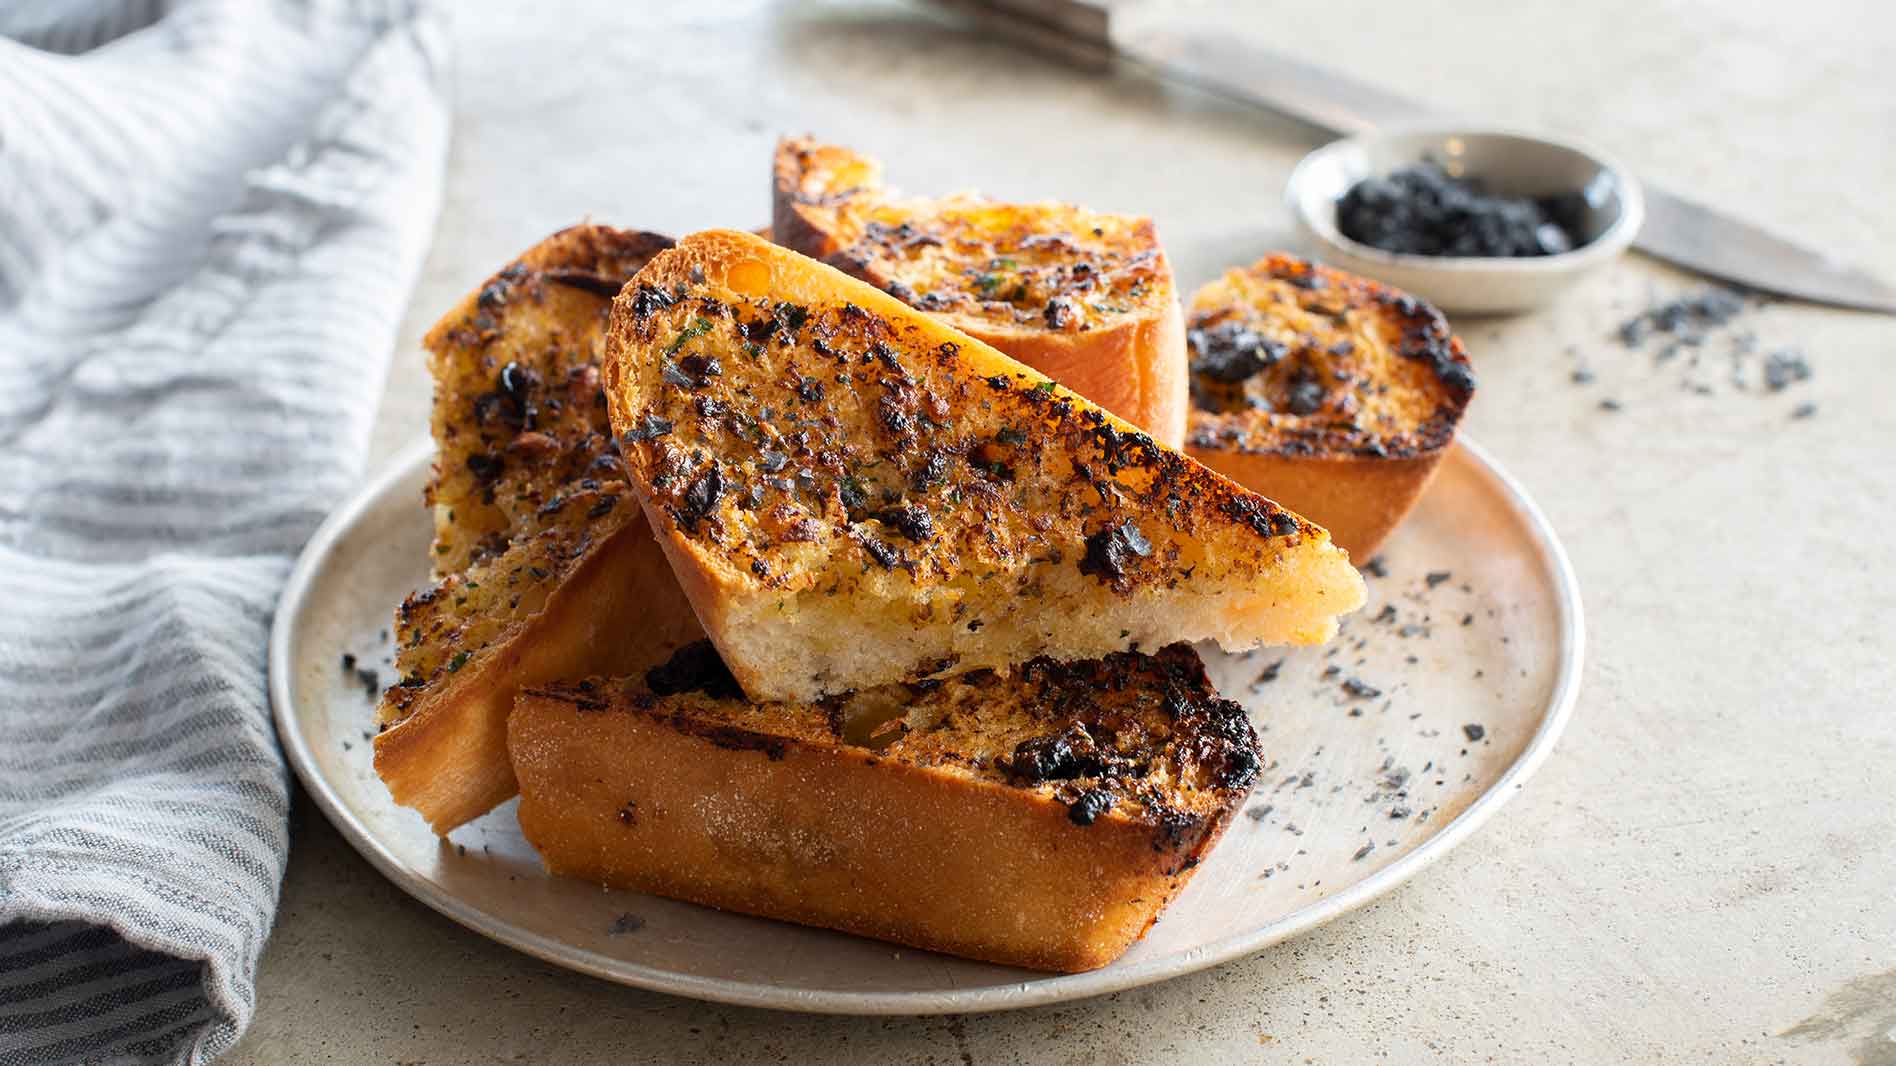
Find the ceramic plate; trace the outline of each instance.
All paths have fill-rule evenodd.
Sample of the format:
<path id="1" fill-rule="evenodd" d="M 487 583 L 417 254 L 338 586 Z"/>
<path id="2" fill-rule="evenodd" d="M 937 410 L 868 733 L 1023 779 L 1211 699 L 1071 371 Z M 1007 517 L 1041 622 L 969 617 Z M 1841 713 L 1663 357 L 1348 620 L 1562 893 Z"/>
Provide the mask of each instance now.
<path id="1" fill-rule="evenodd" d="M 1400 884 L 1455 846 L 1510 799 L 1550 751 L 1574 704 L 1582 651 L 1581 605 L 1571 569 L 1551 529 L 1519 487 L 1474 446 L 1463 442 L 1445 460 L 1431 489 L 1368 572 L 1369 602 L 1327 647 L 1233 655 L 1201 648 L 1220 690 L 1250 707 L 1270 768 L 1212 856 L 1146 938 L 1106 969 L 1075 975 L 1039 975 L 547 876 L 518 829 L 511 803 L 439 841 L 414 812 L 393 805 L 371 768 L 375 699 L 364 681 L 339 663 L 345 652 L 391 681 L 390 619 L 397 602 L 426 581 L 431 520 L 420 502 L 430 452 L 419 445 L 328 519 L 298 560 L 277 613 L 271 648 L 271 692 L 284 750 L 309 792 L 334 824 L 382 873 L 420 900 L 479 933 L 555 963 L 629 985 L 716 1001 L 795 1010 L 848 1013 L 929 1013 L 1007 1009 L 1082 998 L 1159 981 L 1255 952 L 1353 909 Z"/>

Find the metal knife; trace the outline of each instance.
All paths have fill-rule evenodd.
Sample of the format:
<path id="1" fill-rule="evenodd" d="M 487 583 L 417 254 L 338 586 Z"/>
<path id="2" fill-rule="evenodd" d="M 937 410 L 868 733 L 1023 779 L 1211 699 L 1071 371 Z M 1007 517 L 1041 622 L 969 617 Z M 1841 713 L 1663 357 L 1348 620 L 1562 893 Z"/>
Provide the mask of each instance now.
<path id="1" fill-rule="evenodd" d="M 1443 117 L 1425 105 L 1284 54 L 1208 34 L 1140 24 L 1136 32 L 1116 32 L 1110 3 L 1099 0 L 937 0 L 1009 35 L 1093 69 L 1105 69 L 1117 60 L 1226 98 L 1276 111 L 1335 134 L 1353 134 L 1388 124 Z M 1830 305 L 1896 314 L 1896 288 L 1861 270 L 1737 218 L 1645 183 L 1647 218 L 1634 244 L 1643 251 L 1700 273 L 1758 290 Z"/>

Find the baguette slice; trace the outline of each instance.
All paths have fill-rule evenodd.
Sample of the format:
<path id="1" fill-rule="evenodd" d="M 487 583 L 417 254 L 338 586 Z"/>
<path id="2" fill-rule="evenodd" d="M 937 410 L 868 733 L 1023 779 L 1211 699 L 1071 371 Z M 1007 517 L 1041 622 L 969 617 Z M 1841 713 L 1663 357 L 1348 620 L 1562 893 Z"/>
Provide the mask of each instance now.
<path id="1" fill-rule="evenodd" d="M 1093 212 L 1061 203 L 1005 204 L 970 195 L 933 199 L 901 198 L 882 186 L 880 163 L 847 149 L 805 138 L 780 141 L 774 160 L 773 231 L 777 242 L 848 272 L 1042 372 L 1132 423 L 1170 447 L 1181 447 L 1189 408 L 1182 315 L 1172 274 L 1150 218 Z"/>
<path id="2" fill-rule="evenodd" d="M 985 671 L 937 683 L 886 687 L 822 704 L 746 703 L 708 644 L 687 649 L 646 681 L 590 682 L 525 690 L 510 721 L 511 748 L 522 791 L 520 825 L 553 873 L 758 915 L 833 928 L 983 960 L 1045 970 L 1080 971 L 1110 963 L 1149 928 L 1220 836 L 1260 769 L 1257 740 L 1241 706 L 1215 696 L 1195 651 L 1178 644 L 1151 656 L 1123 653 L 1086 663 L 1031 662 L 1007 679 Z"/>
<path id="3" fill-rule="evenodd" d="M 622 480 L 599 390 L 597 347 L 607 306 L 627 279 L 674 242 L 660 235 L 582 223 L 549 236 L 490 278 L 443 317 L 422 339 L 435 389 L 430 428 L 438 450 L 426 497 L 435 517 L 434 567 L 438 576 L 460 572 L 479 560 L 501 554 L 520 529 L 533 527 L 538 509 L 568 486 L 589 477 Z"/>
<path id="4" fill-rule="evenodd" d="M 1001 668 L 1043 655 L 1075 661 L 1133 647 L 1213 638 L 1228 648 L 1325 641 L 1365 597 L 1361 579 L 1322 529 L 1214 474 L 1021 364 L 836 270 L 738 231 L 696 234 L 655 259 L 615 301 L 607 345 L 606 390 L 636 491 L 700 620 L 747 693 L 760 700 L 798 700 L 957 670 Z"/>
<path id="5" fill-rule="evenodd" d="M 1193 400 L 1189 452 L 1194 458 L 1254 491 L 1264 493 L 1323 524 L 1354 558 L 1367 558 L 1406 515 L 1430 481 L 1474 392 L 1475 380 L 1466 352 L 1439 312 L 1420 300 L 1365 279 L 1277 253 L 1204 287 L 1193 298 L 1190 314 Z"/>
<path id="6" fill-rule="evenodd" d="M 627 486 L 599 387 L 598 349 L 611 296 L 670 239 L 587 224 L 550 236 L 469 296 L 425 337 L 436 387 L 432 424 L 438 452 L 428 497 L 435 510 L 437 583 L 407 598 L 395 617 L 401 679 L 383 697 L 374 764 L 397 802 L 416 808 L 442 835 L 514 795 L 515 783 L 505 747 L 505 720 L 519 684 L 642 669 L 702 634 Z"/>

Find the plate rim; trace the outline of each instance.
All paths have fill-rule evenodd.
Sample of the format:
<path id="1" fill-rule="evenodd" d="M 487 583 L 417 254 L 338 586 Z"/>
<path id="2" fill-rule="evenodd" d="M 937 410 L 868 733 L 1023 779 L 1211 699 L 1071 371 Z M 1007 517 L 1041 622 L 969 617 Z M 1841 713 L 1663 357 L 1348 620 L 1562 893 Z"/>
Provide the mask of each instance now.
<path id="1" fill-rule="evenodd" d="M 1518 756 L 1467 808 L 1415 849 L 1366 878 L 1261 927 L 1181 953 L 1121 967 L 1115 965 L 1076 974 L 1044 975 L 1023 971 L 1020 983 L 959 990 L 878 993 L 798 990 L 765 982 L 695 976 L 603 955 L 533 931 L 471 905 L 417 875 L 352 814 L 320 767 L 297 722 L 291 698 L 292 650 L 304 601 L 323 562 L 371 504 L 431 458 L 433 443 L 423 438 L 398 451 L 374 476 L 326 517 L 299 554 L 276 605 L 267 652 L 272 719 L 287 760 L 326 818 L 376 870 L 418 901 L 474 932 L 549 963 L 627 986 L 723 1004 L 810 1013 L 856 1015 L 915 1015 L 1013 1010 L 1095 997 L 1176 978 L 1257 953 L 1368 904 L 1412 878 L 1467 839 L 1518 793 L 1547 759 L 1572 716 L 1580 685 L 1586 638 L 1582 602 L 1571 561 L 1548 520 L 1524 488 L 1483 449 L 1461 434 L 1454 444 L 1501 488 L 1551 570 L 1559 646 L 1558 661 L 1546 712 Z"/>

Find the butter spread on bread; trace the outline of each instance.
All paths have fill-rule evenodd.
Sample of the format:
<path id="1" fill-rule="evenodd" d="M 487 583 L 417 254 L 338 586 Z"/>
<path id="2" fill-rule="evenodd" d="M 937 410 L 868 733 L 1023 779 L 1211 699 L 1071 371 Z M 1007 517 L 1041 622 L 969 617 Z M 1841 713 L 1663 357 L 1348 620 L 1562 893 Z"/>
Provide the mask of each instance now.
<path id="1" fill-rule="evenodd" d="M 932 199 L 900 197 L 882 186 L 880 164 L 849 149 L 804 138 L 781 141 L 774 160 L 773 233 L 779 243 L 844 270 L 1051 377 L 1175 448 L 1182 443 L 1188 405 L 1182 318 L 1172 273 L 1150 218 L 1095 212 L 1061 203 L 1007 204 L 969 195 Z"/>
<path id="2" fill-rule="evenodd" d="M 706 231 L 655 257 L 614 303 L 606 348 L 606 392 L 634 487 L 699 619 L 746 692 L 756 699 L 804 700 L 894 681 L 985 667 L 1001 669 L 1045 654 L 1065 661 L 1184 640 L 1215 639 L 1229 649 L 1328 640 L 1339 615 L 1362 605 L 1363 582 L 1323 529 L 1213 473 L 1007 356 L 834 269 L 739 231 Z"/>
<path id="3" fill-rule="evenodd" d="M 1439 312 L 1421 300 L 1370 281 L 1279 254 L 1229 273 L 1195 293 L 1189 315 L 1193 402 L 1188 451 L 1199 462 L 1322 523 L 1354 558 L 1366 559 L 1408 512 L 1431 478 L 1473 394 L 1476 382 L 1465 351 Z"/>
<path id="4" fill-rule="evenodd" d="M 520 826 L 553 873 L 1010 965 L 1071 972 L 1106 965 L 1145 932 L 1206 856 L 1251 787 L 1261 765 L 1255 734 L 1241 706 L 1216 697 L 1196 653 L 1186 645 L 1080 663 L 1029 662 L 1007 677 L 984 670 L 936 682 L 881 687 L 814 705 L 746 702 L 708 644 L 688 648 L 643 680 L 568 684 L 523 690 L 510 724 L 511 748 L 522 789 Z"/>
<path id="5" fill-rule="evenodd" d="M 554 234 L 482 285 L 430 331 L 424 340 L 436 385 L 432 424 L 438 454 L 427 495 L 434 509 L 436 584 L 407 598 L 396 615 L 398 681 L 384 696 L 374 762 L 395 800 L 416 809 L 442 834 L 513 796 L 516 787 L 505 747 L 505 722 L 518 684 L 641 670 L 702 635 L 625 481 L 601 391 L 598 351 L 610 299 L 670 239 L 586 224 Z"/>

